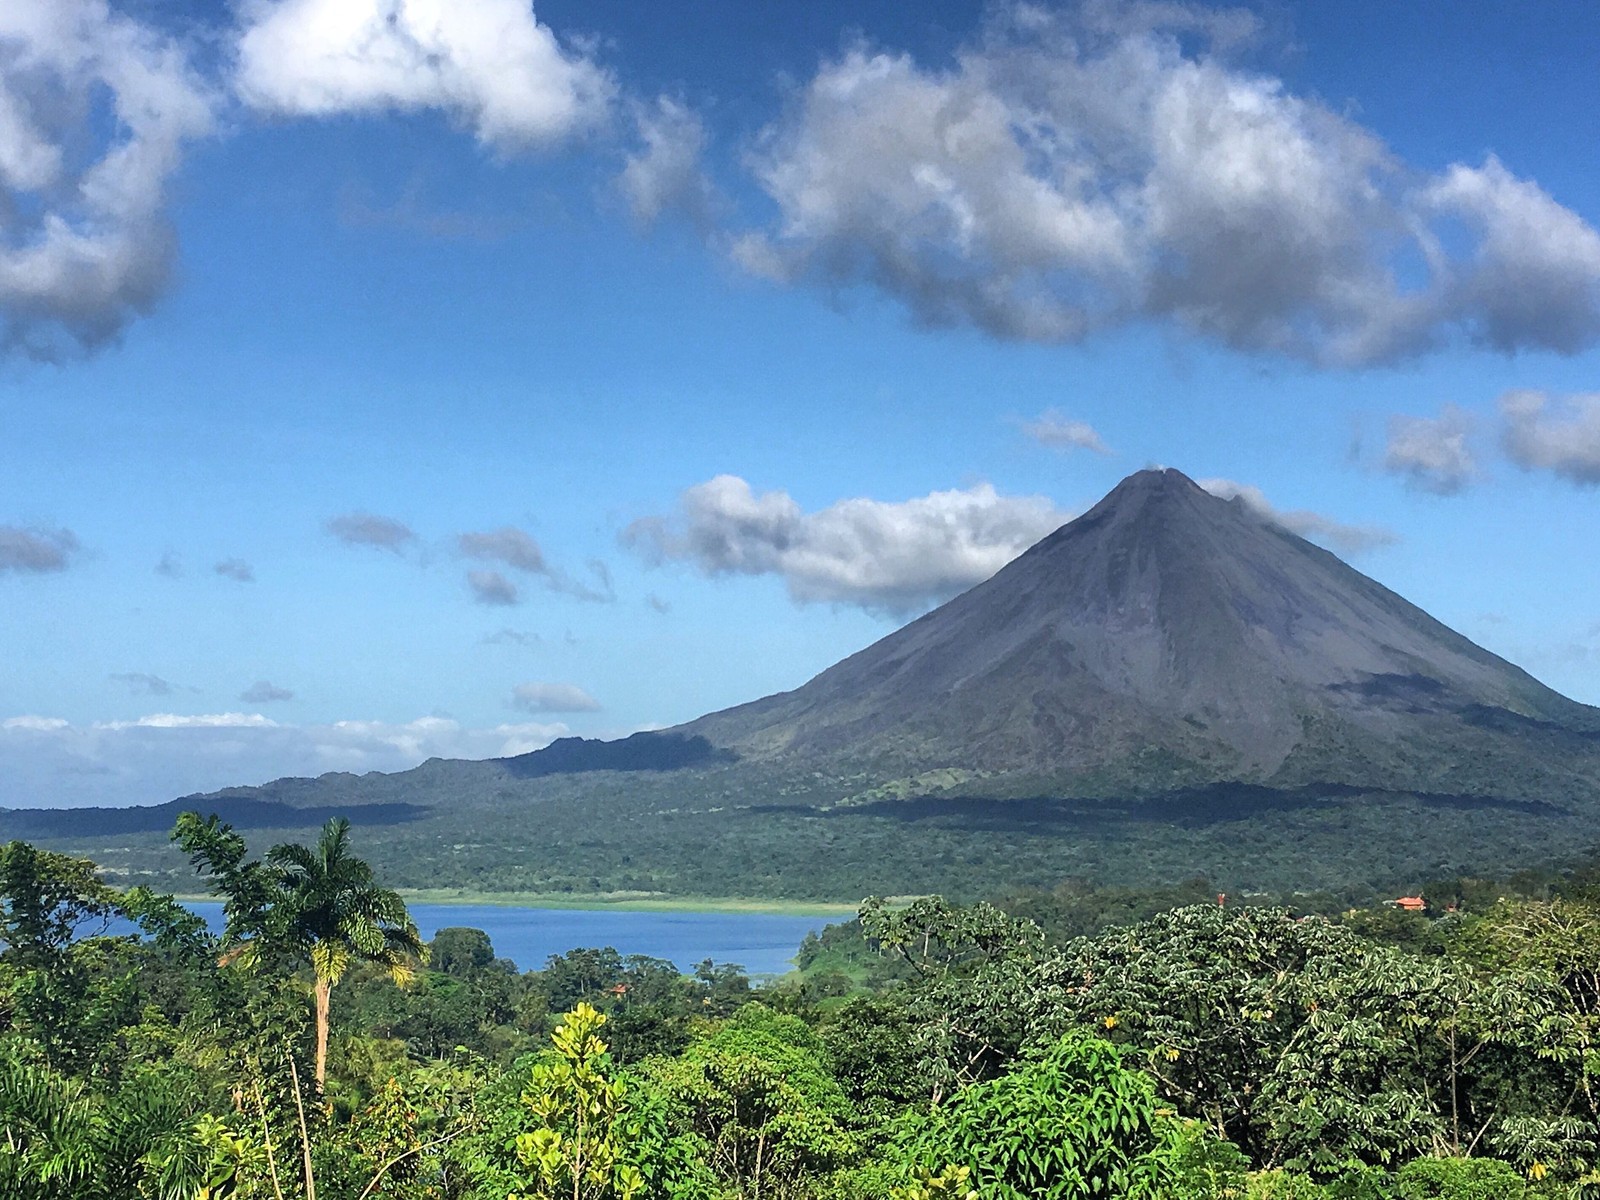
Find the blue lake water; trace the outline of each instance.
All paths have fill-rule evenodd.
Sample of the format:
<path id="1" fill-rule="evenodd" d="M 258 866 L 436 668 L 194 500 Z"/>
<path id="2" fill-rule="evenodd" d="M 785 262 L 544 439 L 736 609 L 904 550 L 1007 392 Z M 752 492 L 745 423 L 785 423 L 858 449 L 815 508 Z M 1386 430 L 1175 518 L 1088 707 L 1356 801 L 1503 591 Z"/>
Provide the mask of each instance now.
<path id="1" fill-rule="evenodd" d="M 513 960 L 520 970 L 541 969 L 550 956 L 578 948 L 613 947 L 623 955 L 642 954 L 671 961 L 687 973 L 705 959 L 740 965 L 750 975 L 772 975 L 787 972 L 804 936 L 832 921 L 848 919 L 741 912 L 638 911 L 533 908 L 495 905 L 444 905 L 414 904 L 407 906 L 423 937 L 430 940 L 441 927 L 471 927 L 488 933 L 497 956 Z M 221 928 L 221 904 L 213 902 L 193 902 L 189 905 L 216 929 Z"/>

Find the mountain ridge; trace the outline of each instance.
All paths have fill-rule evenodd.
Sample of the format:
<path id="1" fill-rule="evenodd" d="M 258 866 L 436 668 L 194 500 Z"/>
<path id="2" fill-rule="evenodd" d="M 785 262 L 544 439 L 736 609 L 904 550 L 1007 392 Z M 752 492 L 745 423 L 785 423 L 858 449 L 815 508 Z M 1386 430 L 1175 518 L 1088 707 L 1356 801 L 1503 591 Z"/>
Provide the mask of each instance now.
<path id="1" fill-rule="evenodd" d="M 1090 511 L 1052 533 L 989 579 L 823 672 L 805 685 L 674 727 L 748 758 L 869 756 L 921 771 L 956 765 L 1049 772 L 1088 770 L 1153 746 L 1251 782 L 1271 780 L 1303 746 L 1306 720 L 1347 724 L 1356 740 L 1399 736 L 1408 716 L 1448 717 L 1479 707 L 1581 731 L 1600 729 L 1600 712 L 1567 699 L 1323 550 L 1266 520 L 1238 500 L 1217 499 L 1173 469 L 1131 475 Z"/>
<path id="2" fill-rule="evenodd" d="M 485 760 L 432 759 L 408 771 L 286 780 L 182 798 L 176 805 L 238 814 L 253 828 L 294 833 L 336 809 L 364 828 L 363 841 L 403 885 L 536 892 L 647 890 L 678 894 L 840 900 L 875 892 L 986 895 L 999 886 L 1050 886 L 1066 877 L 1167 882 L 1205 872 L 1236 887 L 1341 886 L 1356 877 L 1402 881 L 1420 869 L 1505 871 L 1587 844 L 1600 826 L 1600 710 L 1571 701 L 1320 548 L 1271 523 L 1241 501 L 1215 498 L 1177 471 L 1140 472 L 986 580 L 789 691 L 612 742 L 570 737 L 528 754 Z M 132 878 L 181 872 L 156 827 L 171 805 L 148 809 L 147 819 L 72 817 L 73 810 L 0 811 L 0 836 L 53 837 Z"/>

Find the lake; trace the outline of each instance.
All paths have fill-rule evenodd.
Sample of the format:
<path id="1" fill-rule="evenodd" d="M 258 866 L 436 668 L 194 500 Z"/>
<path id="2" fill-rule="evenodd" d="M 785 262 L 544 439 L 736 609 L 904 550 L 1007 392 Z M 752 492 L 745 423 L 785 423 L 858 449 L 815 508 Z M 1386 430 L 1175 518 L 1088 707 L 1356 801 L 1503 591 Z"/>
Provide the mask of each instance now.
<path id="1" fill-rule="evenodd" d="M 613 947 L 624 955 L 639 954 L 670 960 L 684 973 L 705 959 L 741 965 L 752 976 L 781 974 L 791 969 L 791 961 L 806 934 L 848 917 L 798 916 L 749 912 L 584 910 L 536 908 L 499 905 L 412 904 L 407 906 L 424 939 L 431 939 L 440 927 L 471 927 L 487 932 L 497 956 L 513 960 L 520 970 L 541 969 L 549 956 L 582 947 Z M 188 905 L 219 931 L 222 923 L 221 903 L 197 901 Z"/>

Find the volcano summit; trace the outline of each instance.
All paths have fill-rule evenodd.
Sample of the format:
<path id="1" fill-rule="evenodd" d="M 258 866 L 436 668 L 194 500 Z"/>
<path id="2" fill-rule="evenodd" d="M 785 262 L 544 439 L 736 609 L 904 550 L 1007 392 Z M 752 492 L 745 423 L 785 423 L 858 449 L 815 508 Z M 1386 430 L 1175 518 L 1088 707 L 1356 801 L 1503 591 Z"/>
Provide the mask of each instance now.
<path id="1" fill-rule="evenodd" d="M 1176 470 L 1144 470 L 1126 479 L 1089 512 L 1046 537 L 987 581 L 831 668 L 800 688 L 693 721 L 679 729 L 750 761 L 794 761 L 895 775 L 949 768 L 1011 779 L 1010 793 L 1025 779 L 1078 791 L 1073 781 L 1138 789 L 1234 780 L 1283 785 L 1335 783 L 1395 790 L 1590 793 L 1600 781 L 1600 711 L 1570 701 L 1319 548 L 1269 521 L 1240 500 L 1219 500 Z"/>
<path id="2" fill-rule="evenodd" d="M 159 837 L 183 807 L 216 812 L 237 824 L 303 830 L 331 811 L 348 812 L 390 877 L 413 886 L 499 891 L 652 891 L 684 895 L 853 900 L 868 892 L 988 895 L 1015 885 L 1050 885 L 1070 876 L 1134 883 L 1207 875 L 1234 888 L 1413 886 L 1420 875 L 1504 871 L 1594 846 L 1600 826 L 1600 711 L 1571 701 L 1240 501 L 1219 500 L 1173 469 L 1133 474 L 1087 513 L 1052 533 L 986 581 L 791 690 L 667 729 L 605 743 L 570 737 L 527 755 L 488 761 L 431 760 L 408 772 L 280 780 L 138 810 L 0 812 L 0 835 L 55 839 L 112 867 L 160 874 L 175 869 Z"/>

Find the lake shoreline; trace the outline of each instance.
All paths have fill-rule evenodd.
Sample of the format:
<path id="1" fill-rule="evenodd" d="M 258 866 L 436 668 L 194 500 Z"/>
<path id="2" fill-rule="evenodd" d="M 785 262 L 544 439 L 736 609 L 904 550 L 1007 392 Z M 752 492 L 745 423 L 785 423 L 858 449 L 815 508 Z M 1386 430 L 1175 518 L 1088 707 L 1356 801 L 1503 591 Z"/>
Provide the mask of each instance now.
<path id="1" fill-rule="evenodd" d="M 820 902 L 604 893 L 595 894 L 512 892 L 477 892 L 461 889 L 419 889 L 397 888 L 396 892 L 408 903 L 453 906 L 479 906 L 625 912 L 759 913 L 786 916 L 831 917 L 847 920 L 854 918 L 859 908 L 854 904 Z M 217 900 L 213 894 L 175 894 L 174 899 L 183 902 Z"/>
<path id="2" fill-rule="evenodd" d="M 760 911 L 747 909 L 665 907 L 639 908 L 640 898 L 591 907 L 466 902 L 465 897 L 451 893 L 454 903 L 440 903 L 413 895 L 406 900 L 422 941 L 430 941 L 447 928 L 477 929 L 488 935 L 496 957 L 508 959 L 521 971 L 543 969 L 552 958 L 580 950 L 612 949 L 625 958 L 637 955 L 671 962 L 680 973 L 690 973 L 707 960 L 722 965 L 735 965 L 753 979 L 779 978 L 795 969 L 794 960 L 807 935 L 818 933 L 829 920 L 828 914 Z M 221 932 L 225 919 L 222 901 L 209 897 L 185 902 L 215 932 Z"/>

